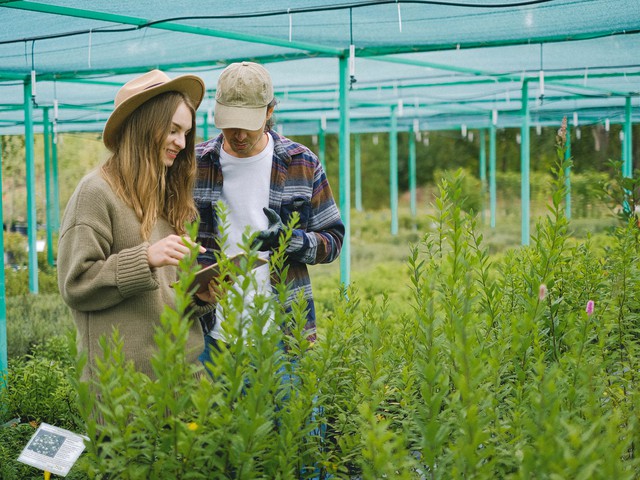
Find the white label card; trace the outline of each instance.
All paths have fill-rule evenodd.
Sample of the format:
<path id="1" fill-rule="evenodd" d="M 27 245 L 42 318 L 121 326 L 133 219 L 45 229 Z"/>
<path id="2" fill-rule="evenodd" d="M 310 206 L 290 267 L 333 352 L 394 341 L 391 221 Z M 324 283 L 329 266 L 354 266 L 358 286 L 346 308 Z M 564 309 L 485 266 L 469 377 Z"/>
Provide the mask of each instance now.
<path id="1" fill-rule="evenodd" d="M 82 436 L 67 430 L 62 429 L 42 422 L 25 447 L 18 458 L 18 461 L 51 473 L 62 476 L 66 476 L 79 457 L 85 447 L 84 442 L 87 437 Z"/>

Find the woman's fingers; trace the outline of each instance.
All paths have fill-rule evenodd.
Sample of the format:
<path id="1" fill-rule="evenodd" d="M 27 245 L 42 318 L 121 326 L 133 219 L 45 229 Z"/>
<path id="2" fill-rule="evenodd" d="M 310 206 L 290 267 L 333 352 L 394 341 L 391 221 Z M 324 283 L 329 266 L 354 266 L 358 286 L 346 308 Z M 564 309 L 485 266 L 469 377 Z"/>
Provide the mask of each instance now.
<path id="1" fill-rule="evenodd" d="M 185 239 L 177 235 L 170 235 L 150 245 L 148 252 L 148 262 L 151 267 L 159 267 L 167 265 L 172 265 L 177 266 L 182 258 L 189 253 L 190 249 L 185 243 Z"/>

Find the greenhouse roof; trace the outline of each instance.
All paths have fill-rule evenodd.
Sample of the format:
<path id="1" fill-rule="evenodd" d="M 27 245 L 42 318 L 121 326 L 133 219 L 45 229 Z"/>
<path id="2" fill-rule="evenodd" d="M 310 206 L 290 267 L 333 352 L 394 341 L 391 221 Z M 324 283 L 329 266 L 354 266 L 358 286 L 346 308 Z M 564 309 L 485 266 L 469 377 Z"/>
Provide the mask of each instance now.
<path id="1" fill-rule="evenodd" d="M 110 111 L 116 90 L 134 75 L 158 67 L 174 76 L 184 72 L 200 74 L 208 85 L 209 97 L 200 108 L 200 124 L 210 117 L 218 74 L 230 61 L 251 60 L 265 64 L 272 75 L 279 100 L 277 118 L 284 134 L 317 133 L 322 127 L 331 132 L 339 131 L 340 57 L 344 74 L 352 44 L 355 56 L 348 96 L 352 132 L 387 131 L 393 115 L 400 129 L 486 128 L 493 121 L 499 126 L 520 126 L 523 92 L 527 94 L 532 124 L 557 125 L 565 115 L 582 124 L 623 122 L 630 109 L 632 121 L 640 121 L 640 2 L 636 0 L 538 0 L 380 1 L 310 0 L 257 2 L 245 0 L 228 1 L 107 0 L 89 2 L 78 0 L 0 1 L 0 134 L 23 132 L 25 83 L 35 75 L 33 110 L 36 130 L 40 129 L 44 114 L 57 118 L 57 130 L 100 131 Z"/>

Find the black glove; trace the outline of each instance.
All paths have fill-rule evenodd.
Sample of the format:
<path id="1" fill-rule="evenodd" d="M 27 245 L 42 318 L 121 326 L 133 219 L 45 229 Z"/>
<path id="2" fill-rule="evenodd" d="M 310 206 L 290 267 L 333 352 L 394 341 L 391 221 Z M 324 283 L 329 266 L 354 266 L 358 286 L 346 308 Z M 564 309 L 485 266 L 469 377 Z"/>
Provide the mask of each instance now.
<path id="1" fill-rule="evenodd" d="M 270 208 L 262 208 L 268 220 L 268 228 L 259 232 L 252 243 L 252 247 L 257 247 L 259 251 L 266 251 L 277 248 L 280 242 L 280 237 L 284 230 L 284 226 L 280 217 L 277 212 Z"/>

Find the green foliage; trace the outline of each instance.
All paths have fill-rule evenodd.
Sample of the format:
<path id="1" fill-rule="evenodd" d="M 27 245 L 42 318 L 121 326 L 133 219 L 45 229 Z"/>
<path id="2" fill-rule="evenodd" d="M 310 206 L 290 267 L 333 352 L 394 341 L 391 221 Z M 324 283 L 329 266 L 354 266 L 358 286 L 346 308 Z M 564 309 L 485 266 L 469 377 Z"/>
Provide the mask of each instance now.
<path id="1" fill-rule="evenodd" d="M 7 317 L 7 334 L 8 358 L 18 358 L 32 353 L 37 346 L 56 336 L 63 335 L 70 330 L 75 330 L 70 311 L 58 293 L 54 294 L 42 294 L 34 295 L 30 294 L 6 297 Z"/>
<path id="2" fill-rule="evenodd" d="M 482 185 L 479 179 L 473 177 L 469 171 L 465 169 L 458 169 L 457 171 L 447 170 L 436 170 L 434 174 L 435 178 L 438 179 L 438 183 L 451 184 L 455 176 L 459 176 L 459 181 L 461 184 L 461 190 L 464 194 L 459 196 L 456 200 L 460 203 L 459 208 L 466 213 L 479 212 L 483 206 L 484 196 Z"/>
<path id="3" fill-rule="evenodd" d="M 5 269 L 6 294 L 8 298 L 15 296 L 26 296 L 30 293 L 29 284 L 29 271 L 27 267 L 16 269 Z M 58 292 L 57 274 L 55 269 L 43 265 L 38 272 L 38 292 L 44 294 L 53 294 Z"/>
<path id="4" fill-rule="evenodd" d="M 156 335 L 159 350 L 152 360 L 157 378 L 151 379 L 136 372 L 123 356 L 119 335 L 104 340 L 97 384 L 77 383 L 81 413 L 91 440 L 82 464 L 73 471 L 95 478 L 306 478 L 316 469 L 321 478 L 432 478 L 550 478 L 631 479 L 640 476 L 637 374 L 640 355 L 639 231 L 633 218 L 614 229 L 578 240 L 571 237 L 573 223 L 565 217 L 566 172 L 571 167 L 560 144 L 545 193 L 546 215 L 537 220 L 530 245 L 491 255 L 476 218 L 465 211 L 466 174 L 449 174 L 434 196 L 434 215 L 419 219 L 420 230 L 403 232 L 401 240 L 389 238 L 383 216 L 370 212 L 354 217 L 354 226 L 359 229 L 354 257 L 368 268 L 355 275 L 352 286 L 337 291 L 326 276 L 314 282 L 320 330 L 313 346 L 304 334 L 304 303 L 301 299 L 286 310 L 275 307 L 286 299 L 287 285 L 276 282 L 277 303 L 258 297 L 247 325 L 242 294 L 224 296 L 223 304 L 228 312 L 230 343 L 211 357 L 212 382 L 184 360 L 189 292 L 178 286 L 176 309 L 166 311 Z M 224 270 L 246 290 L 250 278 L 228 264 Z M 366 248 L 370 241 L 385 246 L 385 262 L 372 265 L 377 256 Z M 282 279 L 283 250 L 271 257 L 274 277 Z M 275 329 L 262 330 L 268 320 L 265 310 L 273 310 L 275 323 L 284 326 L 288 336 Z M 407 256 L 403 244 L 413 239 L 406 264 L 398 268 L 398 260 Z M 181 286 L 192 276 L 185 263 Z"/>
<path id="5" fill-rule="evenodd" d="M 613 172 L 612 177 L 609 181 L 601 183 L 601 195 L 608 203 L 610 209 L 624 224 L 633 221 L 637 224 L 640 218 L 640 177 L 638 177 L 640 171 L 636 170 L 634 177 L 627 177 L 622 174 L 622 162 L 613 160 L 609 162 Z"/>
<path id="6" fill-rule="evenodd" d="M 27 237 L 21 234 L 12 232 L 4 232 L 5 250 L 8 261 L 5 265 L 5 292 L 7 296 L 25 295 L 30 293 L 29 284 L 29 272 L 28 241 Z M 37 252 L 38 284 L 38 292 L 46 294 L 54 293 L 58 293 L 57 276 L 56 269 L 47 262 L 47 251 Z M 53 257 L 57 257 L 57 232 L 53 237 Z"/>
<path id="7" fill-rule="evenodd" d="M 59 204 L 62 212 L 70 196 L 81 178 L 90 170 L 98 165 L 106 156 L 107 152 L 98 135 L 93 134 L 58 133 L 57 138 L 57 153 L 59 177 Z M 14 222 L 27 222 L 26 179 L 24 141 L 24 135 L 2 136 L 2 160 L 3 174 L 2 178 L 3 206 L 3 217 L 5 222 L 8 226 Z M 34 137 L 35 194 L 36 198 L 42 199 L 46 198 L 45 186 L 44 153 L 43 135 L 39 134 Z M 39 223 L 44 223 L 46 218 L 45 202 L 36 202 L 36 215 Z"/>
<path id="8" fill-rule="evenodd" d="M 64 428 L 79 425 L 75 405 L 75 394 L 70 385 L 68 375 L 74 367 L 74 360 L 70 356 L 66 337 L 52 337 L 36 348 L 32 354 L 11 361 L 7 381 L 8 388 L 2 390 L 2 404 L 6 406 L 4 414 L 5 420 L 19 416 L 23 421 L 29 421 L 53 423 Z"/>
<path id="9" fill-rule="evenodd" d="M 74 431 L 82 431 L 82 422 L 79 416 L 76 401 L 76 393 L 70 382 L 70 375 L 75 367 L 75 360 L 70 353 L 69 342 L 74 342 L 72 334 L 68 337 L 59 336 L 50 338 L 40 345 L 34 348 L 32 354 L 10 360 L 8 377 L 0 380 L 6 386 L 0 390 L 0 405 L 4 406 L 0 412 L 0 479 L 22 479 L 41 478 L 41 473 L 30 467 L 15 461 L 41 421 Z M 84 478 L 71 474 L 68 478 Z"/>
<path id="10" fill-rule="evenodd" d="M 14 265 L 24 265 L 28 264 L 27 237 L 17 232 L 4 232 L 3 236 L 5 253 L 7 255 L 9 262 L 7 263 Z"/>
<path id="11" fill-rule="evenodd" d="M 285 478 L 292 478 L 312 465 L 315 437 L 307 434 L 317 426 L 311 418 L 313 399 L 317 394 L 318 376 L 293 376 L 298 368 L 304 370 L 306 354 L 311 345 L 304 332 L 304 304 L 295 305 L 290 313 L 276 306 L 273 299 L 256 296 L 248 318 L 245 311 L 244 297 L 255 278 L 244 273 L 257 258 L 256 251 L 247 249 L 248 265 L 242 268 L 221 257 L 221 278 L 229 277 L 238 287 L 237 295 L 224 284 L 221 306 L 225 311 L 225 331 L 229 339 L 227 345 L 208 362 L 213 381 L 204 375 L 202 367 L 186 363 L 185 347 L 188 333 L 190 294 L 184 287 L 191 282 L 190 259 L 182 260 L 181 280 L 176 287 L 176 307 L 165 310 L 155 336 L 158 349 L 152 359 L 155 379 L 135 371 L 123 354 L 123 343 L 116 331 L 110 339 L 102 339 L 103 356 L 97 362 L 97 382 L 77 382 L 81 409 L 90 440 L 84 469 L 90 478 L 219 478 L 227 475 L 234 478 L 273 478 L 272 473 L 278 471 Z M 270 258 L 275 276 L 282 269 L 285 244 Z M 285 340 L 278 328 L 267 328 L 273 311 L 273 324 L 285 325 L 290 334 Z M 286 285 L 280 284 L 277 289 L 281 302 L 287 293 Z M 252 240 L 246 237 L 245 246 Z"/>

